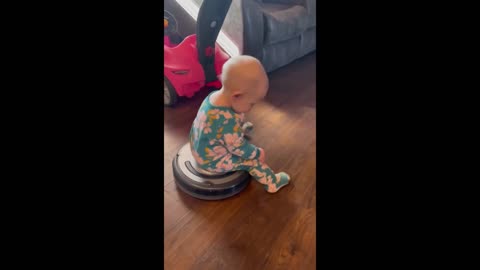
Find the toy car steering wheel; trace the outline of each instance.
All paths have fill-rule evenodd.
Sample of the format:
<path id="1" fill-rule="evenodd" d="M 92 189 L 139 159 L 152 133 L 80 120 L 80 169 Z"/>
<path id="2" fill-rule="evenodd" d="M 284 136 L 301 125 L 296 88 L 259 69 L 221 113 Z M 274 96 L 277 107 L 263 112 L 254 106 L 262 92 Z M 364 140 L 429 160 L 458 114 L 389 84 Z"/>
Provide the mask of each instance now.
<path id="1" fill-rule="evenodd" d="M 172 34 L 177 33 L 178 28 L 177 23 L 177 21 L 173 15 L 167 11 L 164 10 L 164 35 L 168 35 Z"/>

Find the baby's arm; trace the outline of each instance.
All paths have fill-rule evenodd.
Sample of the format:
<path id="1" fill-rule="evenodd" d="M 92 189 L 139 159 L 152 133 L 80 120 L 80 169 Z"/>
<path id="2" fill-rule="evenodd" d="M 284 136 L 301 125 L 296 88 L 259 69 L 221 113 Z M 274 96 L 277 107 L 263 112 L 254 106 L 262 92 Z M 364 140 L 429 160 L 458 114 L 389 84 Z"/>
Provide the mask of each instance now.
<path id="1" fill-rule="evenodd" d="M 242 129 L 244 114 L 236 114 L 234 122 L 229 123 L 234 125 L 227 125 L 228 121 L 218 123 L 217 135 L 216 136 L 217 139 L 224 138 L 219 142 L 227 148 L 228 152 L 243 159 L 249 159 L 247 160 L 258 159 L 261 155 L 261 150 L 257 147 L 247 141 L 244 135 L 244 131 Z"/>
<path id="2" fill-rule="evenodd" d="M 262 149 L 248 142 L 244 137 L 240 137 L 239 140 L 234 143 L 234 145 L 231 145 L 227 148 L 231 149 L 231 153 L 244 159 L 258 159 L 261 155 Z"/>

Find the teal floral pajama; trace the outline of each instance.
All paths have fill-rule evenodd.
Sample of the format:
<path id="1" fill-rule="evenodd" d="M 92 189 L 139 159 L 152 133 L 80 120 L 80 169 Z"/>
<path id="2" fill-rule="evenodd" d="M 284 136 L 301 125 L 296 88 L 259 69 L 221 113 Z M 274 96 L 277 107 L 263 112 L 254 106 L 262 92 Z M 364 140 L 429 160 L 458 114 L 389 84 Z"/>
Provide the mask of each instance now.
<path id="1" fill-rule="evenodd" d="M 246 140 L 242 128 L 244 118 L 244 114 L 235 113 L 231 108 L 214 106 L 210 102 L 210 94 L 203 102 L 193 123 L 190 133 L 190 143 L 193 156 L 201 168 L 208 171 L 221 173 L 242 170 L 247 171 L 260 183 L 264 185 L 266 190 L 270 192 L 275 192 L 285 184 L 288 180 L 286 175 L 277 179 L 274 173 L 266 164 L 259 161 L 260 153 L 260 149 Z"/>

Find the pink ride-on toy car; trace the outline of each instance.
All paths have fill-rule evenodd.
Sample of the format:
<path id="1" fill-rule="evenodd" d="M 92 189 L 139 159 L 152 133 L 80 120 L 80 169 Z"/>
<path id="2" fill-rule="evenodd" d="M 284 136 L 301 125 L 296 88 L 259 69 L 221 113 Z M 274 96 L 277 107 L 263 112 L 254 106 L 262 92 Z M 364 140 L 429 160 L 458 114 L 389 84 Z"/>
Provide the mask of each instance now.
<path id="1" fill-rule="evenodd" d="M 204 87 L 211 87 L 217 89 L 221 88 L 220 76 L 223 64 L 229 59 L 229 55 L 222 51 L 216 42 L 215 42 L 220 30 L 231 2 L 222 0 L 216 2 L 212 1 L 204 0 L 200 8 L 198 18 L 196 30 L 196 34 L 188 36 L 183 40 L 177 32 L 177 23 L 173 15 L 164 10 L 164 105 L 168 106 L 172 106 L 176 104 L 179 97 L 185 97 L 190 98 Z"/>

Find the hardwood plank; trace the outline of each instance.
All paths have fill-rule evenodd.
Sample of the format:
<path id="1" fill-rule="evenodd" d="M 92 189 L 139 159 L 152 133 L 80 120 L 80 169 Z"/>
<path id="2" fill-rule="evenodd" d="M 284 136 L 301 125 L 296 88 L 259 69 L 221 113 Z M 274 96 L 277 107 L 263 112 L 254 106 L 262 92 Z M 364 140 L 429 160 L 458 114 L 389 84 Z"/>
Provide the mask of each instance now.
<path id="1" fill-rule="evenodd" d="M 221 228 L 219 228 L 216 239 L 209 249 L 205 250 L 201 257 L 197 258 L 189 269 L 268 269 L 263 266 L 269 259 L 269 255 L 280 232 L 291 220 L 295 214 L 296 206 L 289 201 L 287 196 L 278 194 L 274 195 L 263 193 L 250 198 L 243 209 L 240 211 Z"/>
<path id="2" fill-rule="evenodd" d="M 316 254 L 311 252 L 317 248 L 315 244 L 316 232 L 315 209 L 311 208 L 309 209 L 301 208 L 296 213 L 291 222 L 288 223 L 277 237 L 275 243 L 272 244 L 271 254 L 270 252 L 268 259 L 262 269 L 276 269 L 280 270 L 301 269 L 316 269 Z"/>
<path id="3" fill-rule="evenodd" d="M 191 218 L 185 221 L 185 223 L 174 228 L 169 234 L 165 235 L 164 256 L 166 269 L 191 269 L 192 263 L 206 251 L 210 249 L 210 246 L 218 240 L 218 230 L 224 226 L 242 207 L 246 202 L 243 197 L 238 196 L 227 200 L 210 202 L 197 200 L 195 208 Z"/>
<path id="4" fill-rule="evenodd" d="M 180 221 L 181 223 L 183 218 L 189 214 L 190 210 L 189 208 L 180 202 L 174 199 L 174 197 L 167 192 L 164 192 L 164 235 L 174 228 Z"/>

